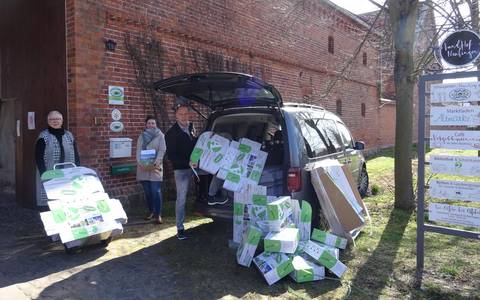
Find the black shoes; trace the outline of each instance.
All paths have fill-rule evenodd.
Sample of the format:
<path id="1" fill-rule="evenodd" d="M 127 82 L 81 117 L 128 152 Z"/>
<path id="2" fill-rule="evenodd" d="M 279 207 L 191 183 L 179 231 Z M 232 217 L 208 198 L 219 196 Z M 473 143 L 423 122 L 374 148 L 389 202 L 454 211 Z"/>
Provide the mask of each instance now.
<path id="1" fill-rule="evenodd" d="M 188 238 L 187 234 L 186 236 L 184 230 L 182 229 L 183 230 L 178 230 L 177 233 L 177 239 L 180 240 L 184 240 Z"/>
<path id="2" fill-rule="evenodd" d="M 208 205 L 212 206 L 215 205 L 222 205 L 228 202 L 228 197 L 226 197 L 223 199 L 217 199 L 217 197 L 215 196 L 210 196 L 209 194 L 208 199 Z"/>

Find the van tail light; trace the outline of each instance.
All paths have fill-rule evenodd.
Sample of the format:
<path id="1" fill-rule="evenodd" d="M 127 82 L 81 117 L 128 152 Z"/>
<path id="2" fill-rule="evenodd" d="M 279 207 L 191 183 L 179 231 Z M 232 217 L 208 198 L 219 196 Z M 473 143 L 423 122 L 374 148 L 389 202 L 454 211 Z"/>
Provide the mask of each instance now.
<path id="1" fill-rule="evenodd" d="M 287 188 L 290 193 L 293 192 L 300 191 L 302 183 L 301 176 L 301 169 L 299 168 L 291 168 L 288 170 L 287 183 Z"/>

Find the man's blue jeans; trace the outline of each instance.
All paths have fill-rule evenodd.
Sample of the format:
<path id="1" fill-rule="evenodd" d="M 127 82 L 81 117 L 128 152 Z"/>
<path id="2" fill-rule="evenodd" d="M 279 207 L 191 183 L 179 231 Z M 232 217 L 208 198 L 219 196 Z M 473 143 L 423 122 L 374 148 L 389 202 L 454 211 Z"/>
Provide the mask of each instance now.
<path id="1" fill-rule="evenodd" d="M 141 181 L 144 190 L 147 203 L 150 213 L 152 213 L 156 216 L 161 216 L 162 202 L 161 186 L 161 182 L 159 181 Z"/>
<path id="2" fill-rule="evenodd" d="M 174 170 L 174 174 L 176 187 L 176 192 L 177 196 L 176 201 L 176 222 L 177 230 L 184 230 L 184 225 L 183 225 L 185 217 L 185 207 L 188 190 L 189 185 L 192 174 L 192 169 L 182 169 L 180 170 Z"/>

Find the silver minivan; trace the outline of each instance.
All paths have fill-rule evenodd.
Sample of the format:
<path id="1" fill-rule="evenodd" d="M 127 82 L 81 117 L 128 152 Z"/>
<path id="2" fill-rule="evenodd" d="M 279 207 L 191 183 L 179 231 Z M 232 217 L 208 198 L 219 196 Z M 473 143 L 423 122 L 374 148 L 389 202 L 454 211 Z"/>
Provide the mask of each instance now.
<path id="1" fill-rule="evenodd" d="M 218 72 L 183 75 L 161 80 L 154 83 L 156 90 L 184 97 L 198 104 L 192 104 L 196 111 L 202 111 L 198 105 L 207 106 L 210 112 L 206 117 L 206 129 L 236 141 L 244 137 L 262 143 L 262 150 L 268 153 L 267 161 L 259 184 L 267 186 L 267 194 L 277 196 L 288 195 L 295 199 L 307 200 L 315 213 L 312 225 L 317 225 L 321 214 L 318 200 L 310 180 L 309 168 L 311 164 L 324 159 L 333 158 L 348 166 L 353 175 L 357 179 L 358 189 L 362 197 L 366 195 L 369 183 L 365 159 L 362 153 L 364 142 L 355 142 L 349 130 L 338 116 L 318 106 L 299 103 L 284 103 L 280 94 L 275 87 L 247 74 L 228 72 Z M 210 217 L 232 218 L 232 201 L 228 201 L 225 205 L 207 205 L 207 193 L 212 175 L 202 175 L 198 186 L 195 207 L 197 212 Z M 230 192 L 223 191 L 224 197 L 233 198 Z"/>

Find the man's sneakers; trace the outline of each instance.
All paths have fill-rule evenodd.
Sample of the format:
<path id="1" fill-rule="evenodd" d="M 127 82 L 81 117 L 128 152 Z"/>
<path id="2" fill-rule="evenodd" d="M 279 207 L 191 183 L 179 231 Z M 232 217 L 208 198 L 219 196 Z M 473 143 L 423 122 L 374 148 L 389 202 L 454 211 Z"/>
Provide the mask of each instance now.
<path id="1" fill-rule="evenodd" d="M 177 233 L 177 239 L 180 240 L 184 240 L 188 238 L 187 234 L 186 236 L 184 230 L 182 229 L 183 230 L 178 230 Z"/>
<path id="2" fill-rule="evenodd" d="M 212 206 L 215 205 L 222 205 L 228 202 L 228 197 L 226 197 L 223 199 L 219 199 L 215 196 L 210 196 L 209 194 L 208 199 L 208 205 Z"/>

